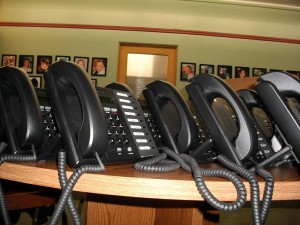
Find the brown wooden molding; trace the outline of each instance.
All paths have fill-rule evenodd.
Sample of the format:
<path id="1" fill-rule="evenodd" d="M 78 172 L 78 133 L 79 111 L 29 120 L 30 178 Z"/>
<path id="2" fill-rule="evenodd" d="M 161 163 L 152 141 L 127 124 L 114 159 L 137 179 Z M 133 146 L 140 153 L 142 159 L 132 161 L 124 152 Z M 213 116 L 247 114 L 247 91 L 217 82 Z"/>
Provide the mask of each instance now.
<path id="1" fill-rule="evenodd" d="M 244 39 L 253 40 L 273 42 L 278 42 L 296 44 L 300 44 L 300 39 L 293 39 L 272 37 L 255 35 L 251 35 L 230 33 L 203 31 L 192 30 L 174 29 L 159 28 L 149 27 L 145 27 L 123 26 L 104 25 L 82 24 L 75 24 L 53 23 L 42 23 L 20 22 L 0 22 L 0 26 L 23 27 L 34 27 L 55 28 L 59 28 L 82 29 L 88 29 L 107 30 L 130 31 L 149 32 L 166 33 L 179 34 L 183 34 L 203 36 L 222 37 L 227 38 Z"/>

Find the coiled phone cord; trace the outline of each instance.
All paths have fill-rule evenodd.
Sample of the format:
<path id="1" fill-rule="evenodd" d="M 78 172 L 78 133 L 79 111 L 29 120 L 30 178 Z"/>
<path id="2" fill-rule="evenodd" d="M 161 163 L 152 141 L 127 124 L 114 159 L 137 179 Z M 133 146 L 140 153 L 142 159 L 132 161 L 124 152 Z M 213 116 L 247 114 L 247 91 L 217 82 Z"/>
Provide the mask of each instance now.
<path id="1" fill-rule="evenodd" d="M 66 186 L 67 182 L 67 178 L 66 171 L 65 166 L 66 168 L 66 152 L 64 151 L 59 151 L 58 154 L 58 174 L 60 185 L 62 189 Z M 82 223 L 81 218 L 77 209 L 74 203 L 74 201 L 72 196 L 71 193 L 67 201 L 67 205 L 72 219 L 73 219 L 73 224 L 76 225 L 81 225 Z"/>
<path id="2" fill-rule="evenodd" d="M 249 182 L 250 186 L 251 198 L 252 214 L 253 220 L 253 224 L 258 225 L 262 225 L 265 223 L 270 206 L 273 193 L 274 179 L 272 175 L 261 167 L 256 167 L 256 173 L 264 179 L 266 183 L 262 202 L 262 206 L 260 206 L 260 197 L 258 181 L 252 173 L 246 169 L 234 163 L 228 159 L 223 155 L 218 155 L 217 160 L 230 169 L 238 174 Z"/>
<path id="3" fill-rule="evenodd" d="M 36 161 L 36 158 L 35 153 L 33 156 L 23 155 L 18 155 L 2 154 L 4 155 L 0 155 L 0 166 L 5 162 L 31 162 Z M 9 214 L 6 202 L 5 195 L 1 182 L 1 179 L 0 181 L 0 203 L 1 217 L 4 225 L 10 225 L 12 224 L 9 217 Z M 7 145 L 6 143 L 1 143 L 0 152 L 3 152 Z M 34 146 L 33 149 L 34 151 Z"/>
<path id="4" fill-rule="evenodd" d="M 196 160 L 191 156 L 184 154 L 179 155 L 170 149 L 165 148 L 161 149 L 164 153 L 172 158 L 185 170 L 193 173 L 197 188 L 202 197 L 212 206 L 217 209 L 223 211 L 233 211 L 243 206 L 246 200 L 246 190 L 242 182 L 237 178 L 238 182 L 234 184 L 238 192 L 237 200 L 233 204 L 223 203 L 217 200 L 210 192 L 207 188 L 203 180 L 203 176 L 219 176 L 228 179 L 228 175 L 232 175 L 232 172 L 222 169 L 204 169 L 200 168 Z M 262 225 L 265 223 L 269 210 L 273 193 L 274 181 L 273 175 L 260 167 L 256 167 L 256 173 L 265 180 L 265 188 L 261 207 L 260 205 L 259 188 L 258 183 L 255 177 L 251 172 L 240 166 L 232 162 L 223 155 L 219 155 L 216 159 L 231 170 L 238 174 L 250 183 L 253 222 L 256 225 Z M 157 163 L 158 156 L 155 161 L 148 160 L 144 165 L 144 161 L 134 164 L 135 169 L 139 170 L 155 172 L 163 172 L 167 171 L 164 167 L 164 165 L 151 165 L 151 163 Z M 233 178 L 229 178 L 232 182 Z M 242 194 L 242 198 L 238 196 Z"/>
<path id="5" fill-rule="evenodd" d="M 200 168 L 196 160 L 190 156 L 185 154 L 180 155 L 169 149 L 165 147 L 161 149 L 164 153 L 172 158 L 185 170 L 189 172 L 193 172 L 194 177 L 196 184 L 198 190 L 201 195 L 210 205 L 219 210 L 226 211 L 232 211 L 236 210 L 240 208 L 245 205 L 247 195 L 245 186 L 235 174 L 225 169 L 204 169 Z M 221 177 L 227 179 L 231 181 L 235 187 L 237 191 L 237 199 L 233 202 L 229 203 L 225 203 L 220 201 L 214 197 L 205 184 L 203 177 L 206 176 L 216 176 Z M 151 160 L 147 160 L 144 165 L 144 161 L 139 162 L 135 163 L 134 168 L 138 170 L 144 171 L 155 172 L 166 172 L 165 165 L 151 165 Z M 152 162 L 156 163 L 156 159 Z"/>
<path id="6" fill-rule="evenodd" d="M 53 213 L 49 223 L 49 225 L 56 225 L 60 216 L 61 215 L 74 187 L 77 182 L 81 176 L 85 173 L 101 172 L 105 171 L 105 168 L 101 161 L 100 165 L 83 165 L 75 169 L 71 176 L 70 177 L 67 182 L 63 189 L 62 193 Z M 99 157 L 96 156 L 97 160 Z"/>
<path id="7" fill-rule="evenodd" d="M 269 172 L 264 169 L 260 167 L 256 167 L 256 171 L 258 175 L 264 179 L 266 183 L 263 196 L 261 210 L 261 218 L 262 224 L 265 224 L 266 219 L 269 212 L 270 207 L 273 193 L 274 185 L 274 177 Z"/>
<path id="8" fill-rule="evenodd" d="M 135 169 L 140 171 L 155 172 L 168 172 L 176 170 L 180 168 L 180 164 L 173 160 L 169 160 L 167 159 L 168 155 L 164 152 L 160 154 L 151 158 L 135 163 L 134 166 Z"/>

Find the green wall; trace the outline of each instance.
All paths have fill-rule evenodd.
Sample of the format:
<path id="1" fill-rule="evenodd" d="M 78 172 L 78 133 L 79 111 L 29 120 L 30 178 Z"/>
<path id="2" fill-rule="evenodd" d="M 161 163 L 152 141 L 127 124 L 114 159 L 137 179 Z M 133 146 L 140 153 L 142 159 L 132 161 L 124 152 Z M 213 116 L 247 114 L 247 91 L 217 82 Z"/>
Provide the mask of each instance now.
<path id="1" fill-rule="evenodd" d="M 124 1 L 119 0 L 111 1 L 90 0 L 82 1 L 76 0 L 28 1 L 14 0 L 8 1 L 0 0 L 0 22 L 62 23 L 129 26 L 218 32 L 265 36 L 280 38 L 300 39 L 300 13 L 298 9 L 292 10 L 231 4 L 223 4 L 225 1 L 213 1 L 209 3 L 202 1 L 159 0 L 147 1 L 132 0 Z M 200 64 L 229 65 L 236 66 L 261 67 L 272 69 L 295 70 L 300 71 L 299 61 L 300 57 L 300 44 L 294 44 L 238 39 L 181 34 L 103 30 L 25 27 L 12 27 L 0 26 L 0 54 L 53 55 L 70 55 L 73 61 L 73 56 L 85 56 L 90 57 L 108 57 L 107 77 L 97 77 L 99 87 L 116 80 L 119 42 L 125 42 L 155 44 L 165 44 L 178 46 L 178 59 L 177 86 L 183 93 L 186 83 L 179 80 L 179 72 L 180 62 L 193 62 L 197 64 L 197 72 Z"/>

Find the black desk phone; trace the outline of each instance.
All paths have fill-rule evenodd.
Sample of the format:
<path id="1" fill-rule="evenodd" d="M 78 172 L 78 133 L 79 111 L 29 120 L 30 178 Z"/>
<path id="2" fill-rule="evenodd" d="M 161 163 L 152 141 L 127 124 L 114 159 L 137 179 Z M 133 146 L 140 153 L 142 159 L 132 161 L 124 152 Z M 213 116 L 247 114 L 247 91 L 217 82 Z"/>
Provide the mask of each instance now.
<path id="1" fill-rule="evenodd" d="M 254 119 L 254 124 L 257 132 L 258 138 L 258 150 L 252 156 L 252 160 L 254 160 L 256 164 L 258 164 L 261 166 L 267 166 L 271 164 L 278 163 L 278 164 L 288 158 L 290 154 L 289 152 L 290 148 L 286 146 L 281 136 L 277 126 L 270 114 L 266 109 L 259 95 L 253 90 L 248 89 L 245 89 L 237 91 L 238 94 L 247 106 Z"/>
<path id="2" fill-rule="evenodd" d="M 15 155 L 29 155 L 36 154 L 37 158 L 43 158 L 44 154 L 42 144 L 44 139 L 42 123 L 42 119 L 38 105 L 38 101 L 34 91 L 34 89 L 26 72 L 19 68 L 6 66 L 0 68 L 0 112 L 2 131 L 2 141 L 8 142 L 7 153 Z"/>
<path id="3" fill-rule="evenodd" d="M 208 130 L 214 143 L 214 145 L 219 153 L 224 155 L 232 161 L 241 166 L 243 166 L 252 154 L 257 151 L 258 141 L 257 133 L 254 126 L 253 119 L 246 106 L 236 92 L 232 90 L 226 82 L 217 76 L 207 74 L 199 74 L 191 79 L 189 84 L 185 86 L 190 98 Z"/>
<path id="4" fill-rule="evenodd" d="M 204 158 L 208 159 L 210 155 L 206 154 L 210 149 L 209 140 L 207 143 L 207 148 L 203 148 L 203 143 L 209 139 L 199 125 L 200 121 L 197 121 L 197 119 L 193 114 L 190 107 L 173 85 L 165 81 L 156 80 L 146 85 L 146 87 L 143 92 L 150 114 L 151 113 L 156 124 L 161 138 L 162 145 L 168 147 L 178 153 L 186 153 L 191 155 L 196 154 L 200 151 L 198 156 L 196 157 L 200 162 Z M 203 149 L 200 150 L 200 145 Z"/>
<path id="5" fill-rule="evenodd" d="M 287 73 L 283 72 L 273 72 L 271 73 L 265 74 L 259 77 L 258 82 L 255 87 L 257 92 L 261 98 L 265 106 L 270 113 L 272 117 L 277 125 L 281 133 L 284 138 L 286 145 L 291 147 L 291 152 L 294 156 L 294 157 L 298 164 L 300 160 L 300 147 L 299 143 L 300 131 L 300 80 L 297 78 Z"/>
<path id="6" fill-rule="evenodd" d="M 57 125 L 63 140 L 64 144 L 67 149 L 69 163 L 71 167 L 75 167 L 85 164 L 98 164 L 97 154 L 104 163 L 113 163 L 130 162 L 157 155 L 158 153 L 155 143 L 148 128 L 142 111 L 134 95 L 130 93 L 106 88 L 96 88 L 92 87 L 89 77 L 81 67 L 74 63 L 70 62 L 59 61 L 51 65 L 48 71 L 44 74 L 50 101 L 53 113 L 56 119 Z"/>
<path id="7" fill-rule="evenodd" d="M 151 132 L 147 125 L 147 121 L 141 108 L 138 101 L 132 93 L 105 88 L 96 87 L 96 89 L 106 116 L 106 120 L 108 128 L 109 142 L 108 150 L 103 157 L 103 162 L 111 162 L 134 161 L 153 156 L 158 154 L 157 148 Z"/>

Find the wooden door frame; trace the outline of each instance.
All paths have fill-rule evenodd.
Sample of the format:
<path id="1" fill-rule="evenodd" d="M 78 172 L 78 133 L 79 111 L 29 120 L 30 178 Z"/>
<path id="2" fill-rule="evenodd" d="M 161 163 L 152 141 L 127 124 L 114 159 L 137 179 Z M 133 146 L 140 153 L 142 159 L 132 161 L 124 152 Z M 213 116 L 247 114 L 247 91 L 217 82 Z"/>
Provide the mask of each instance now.
<path id="1" fill-rule="evenodd" d="M 120 43 L 119 50 L 118 68 L 117 81 L 121 83 L 126 83 L 127 60 L 127 57 L 128 53 L 148 54 L 159 55 L 164 55 L 168 56 L 167 81 L 173 84 L 174 85 L 176 85 L 177 65 L 177 46 L 163 45 L 138 44 L 132 43 Z"/>

